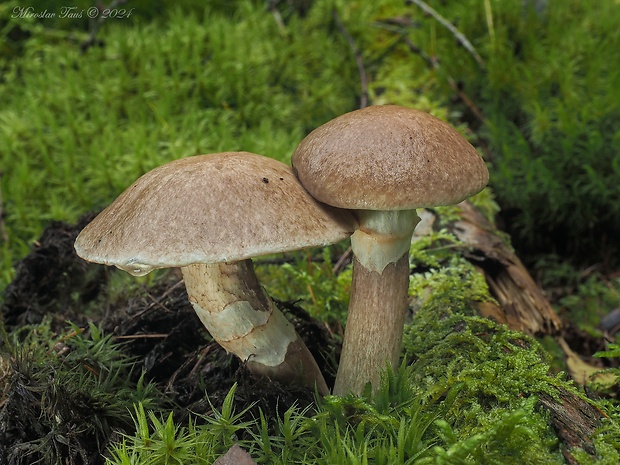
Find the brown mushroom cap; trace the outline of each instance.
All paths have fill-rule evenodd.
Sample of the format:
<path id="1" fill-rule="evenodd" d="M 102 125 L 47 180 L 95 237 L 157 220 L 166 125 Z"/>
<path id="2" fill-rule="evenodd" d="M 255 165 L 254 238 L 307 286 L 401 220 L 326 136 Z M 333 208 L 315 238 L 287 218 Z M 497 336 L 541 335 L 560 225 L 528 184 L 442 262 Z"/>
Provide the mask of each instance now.
<path id="1" fill-rule="evenodd" d="M 455 204 L 482 190 L 488 181 L 488 171 L 483 160 L 472 145 L 450 125 L 427 113 L 404 107 L 388 105 L 368 107 L 339 116 L 311 132 L 298 146 L 292 158 L 293 167 L 302 184 L 319 201 L 340 208 L 374 210 L 406 210 L 433 206 Z"/>
<path id="2" fill-rule="evenodd" d="M 155 268 L 178 267 L 196 263 L 215 263 L 240 260 L 261 255 L 330 244 L 346 238 L 354 231 L 356 225 L 351 213 L 321 205 L 306 192 L 288 166 L 271 158 L 245 152 L 229 152 L 184 158 L 163 165 L 145 174 L 136 181 L 79 233 L 74 246 L 79 256 L 89 261 L 118 266 L 136 274 L 143 274 Z"/>

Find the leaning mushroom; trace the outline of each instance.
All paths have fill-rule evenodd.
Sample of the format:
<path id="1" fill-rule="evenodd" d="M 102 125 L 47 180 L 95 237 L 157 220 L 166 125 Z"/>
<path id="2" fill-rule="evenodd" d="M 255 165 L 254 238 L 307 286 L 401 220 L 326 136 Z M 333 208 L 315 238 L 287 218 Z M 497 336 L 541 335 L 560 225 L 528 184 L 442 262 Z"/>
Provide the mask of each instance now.
<path id="1" fill-rule="evenodd" d="M 397 106 L 372 106 L 340 116 L 316 129 L 301 142 L 292 157 L 293 169 L 305 188 L 320 202 L 341 208 L 354 210 L 360 225 L 351 238 L 354 260 L 350 303 L 341 358 L 334 388 L 334 394 L 361 393 L 367 382 L 377 387 L 381 370 L 388 362 L 395 366 L 398 362 L 403 329 L 409 278 L 408 254 L 413 231 L 419 219 L 415 209 L 457 203 L 481 190 L 488 181 L 488 172 L 484 162 L 474 148 L 452 127 L 427 113 Z"/>
<path id="2" fill-rule="evenodd" d="M 316 383 L 319 393 L 327 393 L 327 386 L 314 359 L 292 325 L 276 307 L 260 285 L 254 273 L 251 257 L 331 244 L 348 237 L 355 228 L 356 222 L 350 213 L 321 205 L 304 190 L 288 166 L 273 159 L 245 152 L 229 152 L 190 157 L 165 164 L 143 175 L 92 221 L 78 236 L 75 246 L 78 255 L 89 261 L 116 266 L 134 275 L 143 275 L 157 268 L 180 267 L 182 272 L 190 301 L 202 322 L 216 341 L 247 364 L 252 372 L 282 381 L 311 386 Z"/>

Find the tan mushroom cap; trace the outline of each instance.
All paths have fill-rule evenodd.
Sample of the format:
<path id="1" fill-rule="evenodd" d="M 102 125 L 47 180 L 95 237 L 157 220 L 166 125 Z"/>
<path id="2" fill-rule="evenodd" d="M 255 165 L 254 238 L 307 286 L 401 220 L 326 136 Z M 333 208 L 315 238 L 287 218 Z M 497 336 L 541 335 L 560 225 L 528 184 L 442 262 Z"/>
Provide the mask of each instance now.
<path id="1" fill-rule="evenodd" d="M 373 210 L 404 210 L 457 203 L 482 190 L 488 181 L 488 171 L 484 162 L 473 146 L 451 126 L 427 113 L 404 107 L 390 105 L 369 107 L 339 116 L 311 132 L 298 146 L 292 158 L 293 167 L 302 184 L 319 201 L 341 208 Z"/>
<path id="2" fill-rule="evenodd" d="M 355 230 L 355 221 L 349 212 L 337 210 L 320 204 L 305 191 L 288 166 L 273 159 L 245 152 L 228 152 L 196 156 L 173 161 L 144 174 L 93 220 L 78 236 L 74 246 L 78 255 L 89 261 L 118 266 L 136 274 L 143 274 L 155 268 L 176 267 L 197 263 L 215 263 L 240 260 L 261 255 L 331 244 L 349 236 Z"/>

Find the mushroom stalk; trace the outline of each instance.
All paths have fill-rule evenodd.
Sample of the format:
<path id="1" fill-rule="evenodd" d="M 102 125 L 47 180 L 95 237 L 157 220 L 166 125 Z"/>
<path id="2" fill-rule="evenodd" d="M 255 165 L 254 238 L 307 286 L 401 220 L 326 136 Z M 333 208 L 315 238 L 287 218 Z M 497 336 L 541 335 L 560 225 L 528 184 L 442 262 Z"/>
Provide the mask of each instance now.
<path id="1" fill-rule="evenodd" d="M 414 209 L 425 207 L 455 204 L 479 192 L 488 183 L 488 171 L 484 162 L 474 147 L 451 126 L 427 113 L 399 105 L 371 106 L 344 114 L 315 129 L 301 141 L 291 158 L 293 169 L 304 188 L 318 201 L 334 207 L 352 210 L 359 218 L 359 229 L 350 237 L 355 257 L 351 302 L 341 361 L 334 390 L 336 394 L 360 393 L 368 380 L 376 387 L 380 379 L 380 371 L 387 362 L 396 363 L 402 328 L 382 328 L 385 324 L 394 325 L 404 311 L 409 271 L 406 263 L 412 232 L 418 220 Z M 365 356 L 354 356 L 350 352 L 371 353 L 370 346 L 364 344 L 373 344 L 378 352 L 372 362 Z M 370 363 L 376 363 L 374 370 L 370 369 Z"/>
<path id="2" fill-rule="evenodd" d="M 369 381 L 375 389 L 379 387 L 380 370 L 388 365 L 397 366 L 400 353 L 409 284 L 409 265 L 408 254 L 414 229 L 419 220 L 415 210 L 400 211 L 361 211 L 359 215 L 360 227 L 351 237 L 354 259 L 350 301 L 342 351 L 333 394 L 345 395 L 351 392 L 360 395 Z"/>
<path id="3" fill-rule="evenodd" d="M 255 374 L 288 383 L 293 382 L 305 386 L 316 386 L 320 394 L 324 395 L 328 393 L 328 388 L 315 360 L 293 326 L 279 310 L 271 299 L 260 285 L 254 271 L 252 263 L 250 259 L 235 262 L 211 264 L 191 264 L 181 268 L 188 294 L 189 300 L 200 319 L 214 339 L 229 352 L 237 356 Z"/>

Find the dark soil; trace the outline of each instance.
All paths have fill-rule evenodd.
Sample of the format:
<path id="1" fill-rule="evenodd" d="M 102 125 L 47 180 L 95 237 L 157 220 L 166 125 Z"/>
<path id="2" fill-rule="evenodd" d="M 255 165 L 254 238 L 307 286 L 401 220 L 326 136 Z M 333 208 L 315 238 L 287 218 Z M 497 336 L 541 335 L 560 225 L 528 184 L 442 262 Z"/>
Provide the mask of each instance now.
<path id="1" fill-rule="evenodd" d="M 87 215 L 76 225 L 69 225 L 59 222 L 53 222 L 45 230 L 29 254 L 16 266 L 16 276 L 12 283 L 5 289 L 2 315 L 7 331 L 29 324 L 36 324 L 41 322 L 44 316 L 51 316 L 60 327 L 64 327 L 67 318 L 77 323 L 84 321 L 84 315 L 80 310 L 87 303 L 95 299 L 104 287 L 107 280 L 108 272 L 104 266 L 93 266 L 78 258 L 73 249 L 73 243 L 77 234 L 95 215 Z"/>
<path id="2" fill-rule="evenodd" d="M 156 384 L 167 400 L 166 404 L 174 413 L 176 421 L 183 422 L 190 413 L 209 414 L 213 408 L 219 409 L 232 386 L 236 383 L 235 408 L 237 412 L 249 409 L 248 415 L 258 418 L 259 409 L 268 417 L 274 417 L 294 405 L 304 407 L 314 404 L 314 394 L 312 390 L 280 385 L 269 380 L 254 378 L 236 358 L 228 354 L 210 338 L 189 304 L 184 286 L 178 274 L 173 270 L 157 281 L 156 285 L 134 295 L 112 301 L 107 296 L 107 284 L 112 274 L 122 272 L 105 266 L 90 264 L 77 257 L 73 248 L 75 237 L 92 218 L 89 214 L 76 225 L 54 222 L 46 229 L 29 255 L 18 265 L 15 279 L 6 289 L 1 312 L 7 334 L 21 327 L 39 323 L 45 318 L 51 318 L 52 329 L 60 334 L 66 330 L 68 321 L 84 328 L 91 320 L 107 334 L 113 334 L 128 354 L 139 361 L 133 373 L 135 383 L 143 372 L 147 380 Z M 32 392 L 46 392 L 46 386 L 28 386 L 30 365 L 22 360 L 11 360 L 9 369 L 4 371 L 12 380 L 9 392 L 0 392 L 0 465 L 33 463 L 38 459 L 48 463 L 44 455 L 21 458 L 19 450 L 25 450 L 25 445 L 41 443 L 50 432 L 36 426 L 40 419 L 40 409 L 23 407 L 28 403 L 35 403 L 41 398 Z M 294 303 L 277 302 L 282 310 L 291 320 L 315 357 L 327 379 L 328 384 L 332 384 L 338 347 L 325 328 Z M 101 464 L 106 445 L 121 432 L 133 433 L 133 425 L 128 416 L 115 424 L 106 437 L 95 437 L 91 434 L 73 435 L 69 446 L 52 439 L 51 444 L 60 443 L 67 451 L 58 450 L 66 464 Z M 68 393 L 63 400 L 67 417 L 75 416 L 78 406 L 84 399 L 72 399 Z"/>

